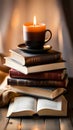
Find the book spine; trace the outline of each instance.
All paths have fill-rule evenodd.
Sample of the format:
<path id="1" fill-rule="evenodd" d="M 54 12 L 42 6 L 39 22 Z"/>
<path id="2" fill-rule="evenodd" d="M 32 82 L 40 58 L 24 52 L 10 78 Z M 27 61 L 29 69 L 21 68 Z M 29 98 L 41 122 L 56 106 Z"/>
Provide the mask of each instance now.
<path id="1" fill-rule="evenodd" d="M 23 79 L 21 78 L 26 79 L 45 79 L 49 80 L 47 79 L 54 80 L 63 80 L 65 76 L 66 72 L 66 69 L 53 71 L 40 72 L 35 74 L 36 73 L 29 74 L 27 75 L 20 72 L 16 70 L 12 69 L 10 69 L 9 72 L 10 77 L 13 78 L 18 78 Z"/>
<path id="2" fill-rule="evenodd" d="M 28 58 L 25 58 L 25 65 L 28 66 L 38 65 L 42 64 L 46 63 L 44 64 L 51 63 L 58 61 L 60 58 L 61 60 L 61 53 L 57 53 L 55 54 L 51 54 L 40 56 L 41 55 Z"/>
<path id="3" fill-rule="evenodd" d="M 50 86 L 57 87 L 67 87 L 68 81 L 68 79 L 64 79 L 63 81 L 49 80 L 36 80 L 24 79 L 20 79 L 8 78 L 7 81 L 8 86 L 9 85 L 13 85 L 24 86 L 28 86 L 41 87 L 52 87 Z"/>

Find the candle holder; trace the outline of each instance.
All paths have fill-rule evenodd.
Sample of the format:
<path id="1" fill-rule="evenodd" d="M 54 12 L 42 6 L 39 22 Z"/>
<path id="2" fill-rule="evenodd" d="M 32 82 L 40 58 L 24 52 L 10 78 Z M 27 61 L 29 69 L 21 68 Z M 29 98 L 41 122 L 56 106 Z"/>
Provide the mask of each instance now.
<path id="1" fill-rule="evenodd" d="M 46 43 L 52 38 L 52 34 L 51 30 L 47 29 L 46 30 L 46 25 L 43 23 L 37 24 L 36 21 L 36 16 L 34 16 L 34 22 L 32 23 L 28 22 L 28 23 L 23 24 L 23 37 L 24 43 L 18 45 L 18 48 L 23 50 L 27 52 L 36 53 L 44 53 L 44 52 L 49 50 L 50 48 L 51 50 L 51 46 L 49 45 L 45 45 L 45 43 Z M 48 37 L 46 40 L 45 37 L 46 33 L 48 33 Z"/>
<path id="2" fill-rule="evenodd" d="M 23 39 L 25 44 L 28 49 L 36 49 L 34 50 L 39 49 L 43 49 L 44 44 L 48 42 L 52 37 L 52 33 L 51 30 L 47 29 L 46 30 L 46 25 L 42 23 L 40 24 L 34 25 L 31 23 L 27 23 L 23 25 Z M 46 40 L 45 37 L 46 33 L 48 33 L 48 37 Z"/>
<path id="3" fill-rule="evenodd" d="M 26 46 L 25 43 L 22 43 L 18 45 L 18 48 L 22 50 L 23 51 L 27 52 L 28 53 L 36 53 L 34 54 L 40 53 L 44 53 L 51 49 L 53 47 L 49 45 L 44 45 L 43 48 L 39 49 L 31 49 Z"/>

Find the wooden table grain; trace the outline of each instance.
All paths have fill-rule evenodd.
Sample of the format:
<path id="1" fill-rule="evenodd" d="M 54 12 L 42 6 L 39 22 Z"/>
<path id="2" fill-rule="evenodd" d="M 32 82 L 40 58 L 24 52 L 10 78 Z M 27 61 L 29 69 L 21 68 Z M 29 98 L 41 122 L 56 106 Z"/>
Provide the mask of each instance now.
<path id="1" fill-rule="evenodd" d="M 34 117 L 28 118 L 24 117 L 16 118 L 6 118 L 7 110 L 7 108 L 1 108 L 0 111 L 0 130 L 73 130 L 73 125 L 71 121 L 70 117 L 61 117 L 63 118 L 59 117 L 40 117 L 42 118 L 38 117 Z"/>

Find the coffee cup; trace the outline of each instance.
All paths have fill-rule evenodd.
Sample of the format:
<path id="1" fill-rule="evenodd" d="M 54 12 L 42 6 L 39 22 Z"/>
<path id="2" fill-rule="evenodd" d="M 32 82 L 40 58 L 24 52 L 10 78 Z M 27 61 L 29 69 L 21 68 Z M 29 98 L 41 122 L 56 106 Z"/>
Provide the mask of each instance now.
<path id="1" fill-rule="evenodd" d="M 26 23 L 24 24 L 23 25 L 23 39 L 25 44 L 27 48 L 32 49 L 42 49 L 45 43 L 46 43 L 52 38 L 52 34 L 51 30 L 47 29 L 46 30 L 46 25 L 42 23 L 41 24 L 33 25 L 33 23 Z M 45 36 L 46 38 L 46 33 L 48 33 L 48 37 L 46 40 Z"/>

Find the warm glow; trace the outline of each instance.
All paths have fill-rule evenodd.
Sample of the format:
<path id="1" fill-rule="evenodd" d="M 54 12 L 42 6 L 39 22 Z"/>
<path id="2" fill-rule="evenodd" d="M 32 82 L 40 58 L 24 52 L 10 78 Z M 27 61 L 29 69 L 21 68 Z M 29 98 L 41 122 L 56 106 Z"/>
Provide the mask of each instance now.
<path id="1" fill-rule="evenodd" d="M 20 130 L 22 129 L 22 124 L 18 124 L 17 129 Z"/>
<path id="2" fill-rule="evenodd" d="M 12 16 L 11 23 L 12 28 L 15 28 L 19 25 L 20 21 L 19 11 L 18 8 L 15 8 L 15 9 Z"/>
<path id="3" fill-rule="evenodd" d="M 2 42 L 1 35 L 1 31 L 0 33 L 0 46 Z"/>
<path id="4" fill-rule="evenodd" d="M 34 27 L 36 24 L 36 16 L 34 16 L 33 23 Z"/>
<path id="5" fill-rule="evenodd" d="M 3 49 L 2 40 L 2 36 L 0 31 L 0 53 L 3 53 Z M 0 60 L 1 60 L 1 59 L 0 58 Z M 0 63 L 1 63 L 1 62 L 0 61 Z"/>

